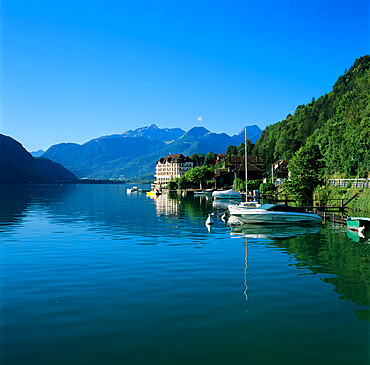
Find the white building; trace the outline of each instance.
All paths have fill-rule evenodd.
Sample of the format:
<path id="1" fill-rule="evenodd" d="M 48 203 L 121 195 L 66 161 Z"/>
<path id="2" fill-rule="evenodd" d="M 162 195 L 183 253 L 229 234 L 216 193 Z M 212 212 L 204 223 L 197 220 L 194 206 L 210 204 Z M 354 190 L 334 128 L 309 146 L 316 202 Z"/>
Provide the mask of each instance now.
<path id="1" fill-rule="evenodd" d="M 159 159 L 156 164 L 155 185 L 162 187 L 163 185 L 167 185 L 168 182 L 174 178 L 178 178 L 186 174 L 185 173 L 193 168 L 193 161 L 188 157 L 186 157 L 181 154 L 175 154 L 173 155 L 169 155 L 164 158 Z"/>

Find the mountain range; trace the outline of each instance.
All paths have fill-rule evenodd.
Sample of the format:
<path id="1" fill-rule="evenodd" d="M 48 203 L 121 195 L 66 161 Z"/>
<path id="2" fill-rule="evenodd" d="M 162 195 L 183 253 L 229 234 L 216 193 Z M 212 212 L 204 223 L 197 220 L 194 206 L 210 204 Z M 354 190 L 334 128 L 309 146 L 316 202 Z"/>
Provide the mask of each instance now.
<path id="1" fill-rule="evenodd" d="M 244 141 L 244 129 L 238 135 L 230 136 L 224 133 L 219 134 L 211 132 L 203 127 L 195 127 L 186 132 L 179 128 L 159 128 L 153 124 L 152 125 L 134 130 L 129 130 L 124 133 L 106 136 L 91 140 L 81 145 L 73 143 L 63 143 L 51 146 L 42 156 L 61 164 L 79 178 L 100 179 L 113 179 L 141 177 L 153 177 L 156 161 L 160 158 L 172 154 L 181 153 L 188 156 L 194 153 L 201 153 L 205 154 L 209 152 L 224 153 L 228 145 L 238 145 Z M 257 125 L 247 126 L 248 139 L 255 144 L 262 131 Z"/>
<path id="2" fill-rule="evenodd" d="M 77 181 L 76 176 L 71 173 L 58 163 L 52 161 L 45 158 L 35 158 L 23 148 L 21 144 L 10 137 L 0 134 L 0 183 L 44 183 L 67 182 Z"/>

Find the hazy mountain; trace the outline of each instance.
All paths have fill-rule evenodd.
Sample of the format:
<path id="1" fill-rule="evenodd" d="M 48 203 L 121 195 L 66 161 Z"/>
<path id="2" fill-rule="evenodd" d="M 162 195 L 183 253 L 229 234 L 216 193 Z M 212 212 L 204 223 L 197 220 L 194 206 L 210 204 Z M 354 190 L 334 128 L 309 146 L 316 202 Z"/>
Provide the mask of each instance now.
<path id="1" fill-rule="evenodd" d="M 28 152 L 34 157 L 39 157 L 41 156 L 46 152 L 44 151 L 40 149 L 36 151 Z"/>
<path id="2" fill-rule="evenodd" d="M 36 183 L 46 183 L 68 181 L 68 182 L 77 180 L 76 176 L 57 163 L 44 158 L 34 158 L 31 154 L 26 151 L 20 143 L 10 137 L 0 134 L 0 183 L 27 183 L 31 182 Z"/>
<path id="3" fill-rule="evenodd" d="M 151 140 L 155 140 L 165 142 L 172 141 L 182 136 L 186 132 L 179 128 L 167 128 L 159 129 L 154 123 L 150 126 L 139 128 L 133 131 L 129 130 L 122 134 L 123 137 L 141 137 L 146 138 Z"/>
<path id="4" fill-rule="evenodd" d="M 261 135 L 262 131 L 257 125 L 247 126 L 247 137 L 254 145 Z M 238 140 L 239 141 L 240 139 L 241 134 L 244 141 L 244 136 L 245 132 L 244 128 L 238 133 L 239 134 L 232 137 Z"/>
<path id="5" fill-rule="evenodd" d="M 111 178 L 116 179 L 123 177 L 130 178 L 154 173 L 156 160 L 169 154 L 181 153 L 187 155 L 194 153 L 207 153 L 211 151 L 216 153 L 225 152 L 228 145 L 233 144 L 237 146 L 244 141 L 244 131 L 232 137 L 224 133 L 219 134 L 210 132 L 205 127 L 195 127 L 186 132 L 179 128 L 169 129 L 161 129 L 154 125 L 119 134 L 106 136 L 94 139 L 82 145 L 70 143 L 63 143 L 50 147 L 43 156 L 62 164 L 80 178 L 86 177 L 91 178 L 107 179 Z M 252 125 L 251 135 L 256 136 L 256 127 L 262 132 L 258 127 Z"/>
<path id="6" fill-rule="evenodd" d="M 68 169 L 74 172 L 80 178 L 85 177 L 103 179 L 115 178 L 117 179 L 123 176 L 128 177 L 125 168 L 126 164 L 137 158 L 153 154 L 167 145 L 163 142 L 140 137 L 125 137 L 122 135 L 111 135 L 92 140 L 82 145 L 70 143 L 64 143 L 55 145 L 49 148 L 43 156 L 62 164 Z M 135 169 L 143 174 L 148 170 L 141 171 L 142 166 L 137 166 Z M 138 176 L 134 172 L 129 176 Z"/>

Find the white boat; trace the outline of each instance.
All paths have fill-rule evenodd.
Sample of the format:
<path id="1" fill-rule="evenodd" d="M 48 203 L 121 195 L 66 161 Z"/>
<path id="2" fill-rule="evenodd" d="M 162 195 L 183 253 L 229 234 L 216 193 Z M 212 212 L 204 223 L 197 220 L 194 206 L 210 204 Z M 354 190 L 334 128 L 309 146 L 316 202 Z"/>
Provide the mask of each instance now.
<path id="1" fill-rule="evenodd" d="M 250 201 L 248 202 L 241 202 L 238 204 L 228 204 L 227 208 L 230 215 L 229 219 L 228 220 L 227 222 L 233 221 L 233 222 L 237 219 L 241 224 L 242 222 L 243 221 L 239 220 L 238 215 L 241 215 L 247 210 L 259 208 L 262 205 L 256 201 Z M 234 218 L 234 220 L 230 219 L 230 218 Z"/>
<path id="2" fill-rule="evenodd" d="M 241 211 L 241 212 L 245 209 L 253 209 L 258 208 L 263 204 L 261 204 L 256 201 L 249 201 L 245 202 L 241 202 L 238 204 L 228 204 L 228 209 L 231 215 L 232 210 L 233 211 Z"/>
<path id="3" fill-rule="evenodd" d="M 238 193 L 232 189 L 228 190 L 216 191 L 213 191 L 212 196 L 213 197 L 216 199 L 242 199 L 242 195 Z"/>
<path id="4" fill-rule="evenodd" d="M 263 224 L 305 224 L 320 223 L 323 219 L 315 213 L 306 212 L 293 207 L 285 206 L 287 205 L 269 204 L 264 204 L 257 208 L 247 209 L 236 206 L 235 207 L 230 214 L 244 223 Z"/>
<path id="5" fill-rule="evenodd" d="M 138 190 L 137 186 L 133 186 L 133 187 L 127 189 L 127 193 L 131 193 L 139 191 Z"/>
<path id="6" fill-rule="evenodd" d="M 205 189 L 207 190 L 195 191 L 194 192 L 194 196 L 212 196 L 213 190 L 214 189 Z"/>

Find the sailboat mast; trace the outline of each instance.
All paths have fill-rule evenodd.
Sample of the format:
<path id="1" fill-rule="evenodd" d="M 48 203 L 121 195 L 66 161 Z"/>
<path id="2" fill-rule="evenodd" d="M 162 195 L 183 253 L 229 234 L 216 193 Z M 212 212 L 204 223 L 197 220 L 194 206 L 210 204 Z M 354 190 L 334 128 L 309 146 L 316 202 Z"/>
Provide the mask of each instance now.
<path id="1" fill-rule="evenodd" d="M 248 178 L 248 167 L 247 160 L 247 128 L 245 125 L 245 174 L 246 192 L 246 202 L 248 199 L 248 182 L 247 184 Z"/>

